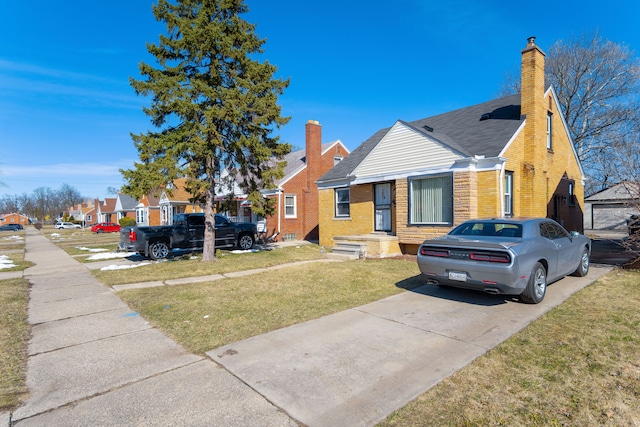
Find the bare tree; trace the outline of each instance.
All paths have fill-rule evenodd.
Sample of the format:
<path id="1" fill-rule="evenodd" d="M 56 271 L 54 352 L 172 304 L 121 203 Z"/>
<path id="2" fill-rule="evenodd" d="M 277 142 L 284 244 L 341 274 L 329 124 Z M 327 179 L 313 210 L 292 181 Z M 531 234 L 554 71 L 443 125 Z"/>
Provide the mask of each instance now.
<path id="1" fill-rule="evenodd" d="M 587 170 L 599 169 L 599 179 L 601 186 L 607 186 L 615 174 L 613 169 L 608 171 L 601 166 L 611 163 L 607 156 L 613 147 L 618 149 L 627 147 L 632 143 L 629 139 L 638 116 L 638 107 L 640 107 L 640 63 L 634 53 L 625 45 L 605 40 L 596 32 L 593 36 L 586 36 L 566 42 L 558 41 L 551 47 L 546 64 L 546 81 L 554 87 L 562 108 L 562 113 L 567 124 L 580 159 Z"/>
<path id="2" fill-rule="evenodd" d="M 21 212 L 21 206 L 18 200 L 18 196 L 5 194 L 0 199 L 0 212 L 4 213 Z"/>
<path id="3" fill-rule="evenodd" d="M 65 183 L 55 192 L 56 198 L 55 196 L 58 211 L 64 211 L 68 210 L 72 206 L 78 204 L 87 199 L 87 198 L 82 196 L 80 192 L 74 187 L 70 185 Z"/>
<path id="4" fill-rule="evenodd" d="M 594 193 L 616 183 L 633 179 L 631 168 L 619 168 L 619 162 L 638 152 L 640 142 L 637 137 L 637 124 L 640 118 L 640 61 L 628 46 L 603 39 L 599 32 L 566 41 L 559 40 L 548 50 L 545 62 L 545 76 L 547 85 L 551 84 L 554 88 L 578 155 L 589 178 L 586 189 L 586 193 Z M 507 77 L 500 93 L 513 93 L 519 91 L 520 81 L 512 76 Z"/>
<path id="5" fill-rule="evenodd" d="M 55 193 L 50 187 L 38 187 L 32 192 L 33 212 L 35 217 L 42 221 L 48 216 L 53 216 L 57 214 L 56 210 Z"/>

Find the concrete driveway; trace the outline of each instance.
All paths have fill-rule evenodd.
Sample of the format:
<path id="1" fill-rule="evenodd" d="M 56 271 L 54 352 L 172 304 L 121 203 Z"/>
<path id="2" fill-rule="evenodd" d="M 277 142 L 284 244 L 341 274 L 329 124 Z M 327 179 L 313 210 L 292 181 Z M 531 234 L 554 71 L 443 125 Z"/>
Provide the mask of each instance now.
<path id="1" fill-rule="evenodd" d="M 610 270 L 610 267 L 593 267 L 586 278 L 568 277 L 549 286 L 544 302 L 537 305 L 529 305 L 503 297 L 456 289 L 444 289 L 428 285 L 363 306 L 228 345 L 208 352 L 209 357 L 298 421 L 310 426 L 372 426 L 454 372 L 466 365 Z"/>

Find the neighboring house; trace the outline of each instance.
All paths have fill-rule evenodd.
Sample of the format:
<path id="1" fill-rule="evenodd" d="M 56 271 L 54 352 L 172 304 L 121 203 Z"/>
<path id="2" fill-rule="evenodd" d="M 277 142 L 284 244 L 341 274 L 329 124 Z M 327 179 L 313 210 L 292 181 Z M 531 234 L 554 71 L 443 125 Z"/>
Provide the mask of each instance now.
<path id="1" fill-rule="evenodd" d="M 160 225 L 160 214 L 159 197 L 152 194 L 145 195 L 141 198 L 136 206 L 136 224 L 139 226 L 151 226 Z"/>
<path id="2" fill-rule="evenodd" d="M 20 224 L 24 226 L 29 224 L 29 219 L 27 216 L 17 213 L 10 213 L 6 214 L 0 215 L 0 225 L 15 224 Z"/>
<path id="3" fill-rule="evenodd" d="M 98 199 L 89 200 L 73 206 L 69 210 L 69 215 L 76 221 L 83 222 L 85 227 L 93 225 L 100 222 L 113 222 L 117 223 L 120 219 L 127 216 L 135 219 L 137 201 L 130 196 L 119 193 L 116 198 L 106 198 L 103 202 Z"/>
<path id="4" fill-rule="evenodd" d="M 320 177 L 349 155 L 349 151 L 341 141 L 337 140 L 322 144 L 322 127 L 318 121 L 310 120 L 305 124 L 305 148 L 290 153 L 283 158 L 286 163 L 283 178 L 277 181 L 275 190 L 262 190 L 262 196 L 274 199 L 275 205 L 275 213 L 263 218 L 252 212 L 250 202 L 238 183 L 239 178 L 231 179 L 224 172 L 216 191 L 216 210 L 234 220 L 257 223 L 259 232 L 267 238 L 271 237 L 275 240 L 318 240 L 319 212 L 318 190 L 316 182 Z"/>
<path id="5" fill-rule="evenodd" d="M 114 207 L 116 215 L 116 220 L 115 222 L 119 223 L 119 220 L 125 217 L 136 218 L 136 207 L 138 203 L 134 198 L 128 195 L 122 193 L 118 193 L 116 197 L 116 201 Z"/>
<path id="6" fill-rule="evenodd" d="M 319 209 L 318 188 L 316 182 L 319 178 L 348 156 L 350 152 L 339 139 L 322 145 L 322 128 L 318 121 L 309 120 L 305 126 L 305 149 L 293 152 L 284 157 L 287 164 L 285 168 L 285 176 L 277 182 L 277 189 L 263 192 L 264 196 L 276 199 L 276 210 L 274 214 L 266 218 L 266 227 L 265 232 L 267 237 L 277 235 L 279 240 L 308 240 L 317 241 L 319 237 Z"/>
<path id="7" fill-rule="evenodd" d="M 80 222 L 85 226 L 89 226 L 93 224 L 92 220 L 95 220 L 96 204 L 97 200 L 87 200 L 87 201 L 77 204 L 73 206 L 69 209 L 69 216 L 74 220 Z"/>
<path id="8" fill-rule="evenodd" d="M 77 204 L 70 207 L 68 213 L 71 220 L 82 222 L 83 220 L 83 207 L 87 207 L 87 203 L 83 202 L 78 204 Z"/>
<path id="9" fill-rule="evenodd" d="M 116 209 L 119 219 L 125 216 L 135 217 L 137 225 L 142 226 L 172 225 L 174 215 L 182 213 L 204 212 L 203 206 L 200 203 L 196 202 L 186 189 L 186 178 L 179 178 L 170 183 L 160 191 L 155 191 L 144 196 L 137 202 L 128 196 L 119 194 L 119 202 L 116 203 Z M 131 200 L 133 200 L 134 207 L 130 212 L 135 212 L 135 216 L 129 214 L 130 210 Z"/>
<path id="10" fill-rule="evenodd" d="M 105 222 L 117 222 L 117 215 L 115 209 L 116 202 L 116 198 L 105 198 L 103 202 L 98 199 L 95 200 L 96 208 L 96 223 Z"/>
<path id="11" fill-rule="evenodd" d="M 253 213 L 251 209 L 251 203 L 247 200 L 247 194 L 242 190 L 239 181 L 243 178 L 239 176 L 233 177 L 226 168 L 222 173 L 216 184 L 215 193 L 215 211 L 227 217 L 232 221 L 237 222 L 252 222 L 257 223 L 261 228 L 260 232 L 264 230 L 264 218 Z"/>
<path id="12" fill-rule="evenodd" d="M 601 230 L 614 230 L 627 231 L 627 221 L 632 214 L 640 214 L 640 183 L 623 182 L 590 196 L 585 199 L 585 204 L 584 223 L 586 229 Z"/>
<path id="13" fill-rule="evenodd" d="M 403 253 L 416 253 L 419 244 L 425 239 L 445 234 L 455 226 L 470 218 L 513 216 L 548 217 L 556 219 L 570 230 L 583 231 L 584 176 L 553 88 L 544 89 L 544 54 L 531 37 L 522 53 L 522 90 L 520 95 L 509 96 L 466 108 L 411 122 L 398 120 L 392 127 L 379 130 L 355 150 L 343 161 L 318 180 L 320 203 L 320 245 L 331 246 L 336 242 L 353 241 L 366 244 L 367 256 L 388 256 Z"/>
<path id="14" fill-rule="evenodd" d="M 98 218 L 97 211 L 97 199 L 93 201 L 86 201 L 86 208 L 83 208 L 84 221 L 85 227 L 90 226 L 97 223 L 97 216 Z"/>
<path id="15" fill-rule="evenodd" d="M 169 225 L 173 224 L 173 219 L 174 215 L 182 213 L 200 213 L 205 211 L 200 203 L 195 202 L 193 198 L 186 189 L 186 178 L 175 179 L 168 187 L 169 188 L 162 191 L 159 201 L 160 213 L 160 225 Z"/>

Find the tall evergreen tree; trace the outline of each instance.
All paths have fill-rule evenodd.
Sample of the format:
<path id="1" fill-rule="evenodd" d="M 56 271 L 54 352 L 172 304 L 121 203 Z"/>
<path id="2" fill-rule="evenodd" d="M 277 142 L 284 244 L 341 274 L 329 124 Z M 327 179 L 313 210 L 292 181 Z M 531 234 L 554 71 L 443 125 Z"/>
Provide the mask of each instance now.
<path id="1" fill-rule="evenodd" d="M 135 197 L 158 191 L 176 178 L 187 177 L 187 187 L 195 201 L 204 202 L 206 223 L 203 261 L 215 261 L 214 199 L 221 174 L 242 178 L 240 182 L 252 201 L 254 211 L 268 211 L 269 207 L 259 193 L 260 188 L 272 188 L 276 179 L 282 177 L 284 164 L 272 159 L 282 159 L 291 149 L 289 144 L 280 143 L 273 131 L 288 122 L 289 118 L 281 117 L 281 109 L 277 102 L 278 97 L 289 84 L 289 80 L 275 79 L 276 67 L 266 61 L 261 63 L 257 58 L 265 41 L 257 36 L 254 26 L 239 17 L 249 9 L 242 0 L 160 0 L 152 8 L 155 18 L 166 23 L 168 35 L 160 35 L 159 44 L 147 44 L 148 51 L 157 59 L 157 69 L 143 62 L 139 67 L 143 80 L 129 79 L 137 95 L 150 96 L 151 105 L 144 110 L 157 130 L 132 136 L 140 158 L 133 169 L 121 171 L 126 182 L 123 190 Z"/>

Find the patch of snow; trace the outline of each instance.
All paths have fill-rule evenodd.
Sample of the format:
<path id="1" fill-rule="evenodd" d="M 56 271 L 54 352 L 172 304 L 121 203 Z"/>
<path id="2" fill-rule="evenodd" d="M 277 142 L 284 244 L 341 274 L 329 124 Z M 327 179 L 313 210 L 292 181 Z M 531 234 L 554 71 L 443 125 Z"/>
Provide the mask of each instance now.
<path id="1" fill-rule="evenodd" d="M 82 250 L 90 252 L 104 252 L 108 250 L 104 248 L 94 248 L 80 247 L 76 247 L 76 249 Z"/>
<path id="2" fill-rule="evenodd" d="M 1 255 L 3 256 L 0 256 L 0 270 L 2 269 L 6 269 L 15 267 L 16 266 L 13 262 L 13 260 L 9 259 L 9 257 L 5 255 Z"/>
<path id="3" fill-rule="evenodd" d="M 92 255 L 87 258 L 87 260 L 100 260 L 111 259 L 124 258 L 132 255 L 130 254 L 132 253 L 124 252 L 108 252 L 104 253 L 100 253 Z"/>
<path id="4" fill-rule="evenodd" d="M 141 262 L 143 263 L 128 265 L 111 265 L 104 267 L 100 269 L 101 271 L 116 270 L 129 269 L 147 265 L 148 265 L 152 264 L 148 262 Z"/>
<path id="5" fill-rule="evenodd" d="M 17 235 L 13 235 L 11 236 L 7 236 L 2 239 L 4 240 L 23 240 L 25 239 L 21 236 Z"/>
<path id="6" fill-rule="evenodd" d="M 260 251 L 257 249 L 251 249 L 249 250 L 233 250 L 229 252 L 235 254 L 252 253 L 256 253 Z"/>

